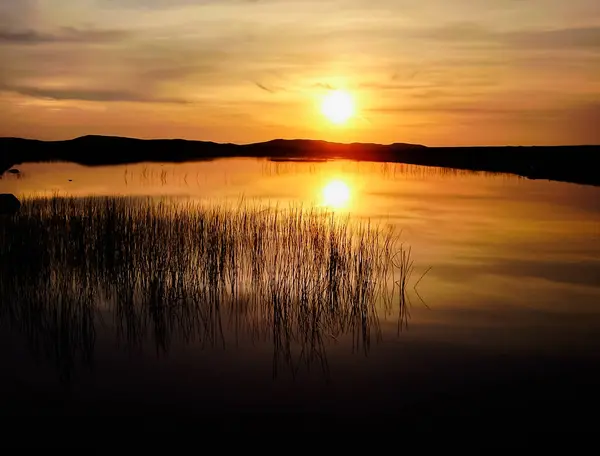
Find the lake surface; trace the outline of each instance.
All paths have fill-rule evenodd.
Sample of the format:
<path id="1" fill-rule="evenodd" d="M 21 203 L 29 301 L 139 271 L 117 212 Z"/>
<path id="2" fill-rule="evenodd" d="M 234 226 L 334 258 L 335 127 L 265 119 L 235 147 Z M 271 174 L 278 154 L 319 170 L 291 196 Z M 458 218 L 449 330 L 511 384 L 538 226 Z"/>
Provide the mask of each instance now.
<path id="1" fill-rule="evenodd" d="M 514 412 L 514 420 L 545 422 L 555 426 L 561 420 L 577 421 L 598 405 L 600 346 L 600 188 L 595 187 L 407 165 L 340 161 L 316 162 L 277 162 L 249 159 L 229 159 L 193 163 L 87 167 L 66 163 L 23 164 L 18 175 L 5 175 L 0 181 L 0 193 L 13 193 L 20 197 L 114 195 L 166 197 L 217 204 L 256 200 L 266 204 L 318 206 L 400 231 L 403 244 L 410 247 L 415 269 L 407 291 L 409 314 L 399 319 L 399 311 L 380 308 L 368 336 L 350 331 L 341 337 L 325 337 L 318 349 L 299 346 L 283 352 L 271 330 L 249 331 L 246 322 L 223 315 L 222 335 L 209 342 L 179 337 L 176 325 L 168 344 L 158 343 L 156 331 L 145 331 L 134 347 L 119 331 L 118 317 L 108 308 L 99 311 L 93 320 L 96 336 L 83 347 L 73 347 L 73 342 L 52 340 L 52 334 L 39 335 L 52 350 L 33 350 L 32 333 L 22 329 L 35 323 L 4 317 L 0 324 L 0 361 L 2 365 L 0 403 L 7 414 L 82 414 L 322 412 L 348 417 L 370 413 L 392 413 L 412 423 L 432 423 L 450 417 L 474 418 Z M 65 351 L 71 354 L 67 364 L 61 357 Z"/>

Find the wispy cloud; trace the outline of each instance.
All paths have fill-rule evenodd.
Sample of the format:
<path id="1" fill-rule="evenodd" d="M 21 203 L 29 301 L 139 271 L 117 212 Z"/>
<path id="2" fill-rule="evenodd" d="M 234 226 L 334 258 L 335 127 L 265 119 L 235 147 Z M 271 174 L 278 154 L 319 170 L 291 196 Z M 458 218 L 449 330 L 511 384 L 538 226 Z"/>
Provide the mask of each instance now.
<path id="1" fill-rule="evenodd" d="M 47 33 L 34 30 L 16 30 L 0 29 L 0 43 L 31 44 L 56 43 L 80 43 L 111 42 L 120 41 L 131 36 L 131 33 L 123 30 L 91 29 L 79 29 L 71 27 L 64 27 L 53 33 Z"/>
<path id="2" fill-rule="evenodd" d="M 102 102 L 131 102 L 154 103 L 166 103 L 187 104 L 188 102 L 182 99 L 154 97 L 148 94 L 142 93 L 137 93 L 132 91 L 81 89 L 54 89 L 46 89 L 34 87 L 13 87 L 6 85 L 0 85 L 0 91 L 12 92 L 32 97 L 56 100 L 72 100 Z"/>
<path id="3" fill-rule="evenodd" d="M 27 44 L 60 43 L 95 43 L 115 41 L 119 41 L 130 37 L 132 33 L 122 30 L 83 29 L 79 29 L 72 27 L 64 27 L 53 33 L 46 33 L 34 30 L 14 30 L 0 29 L 0 44 L 4 43 Z"/>
<path id="4" fill-rule="evenodd" d="M 440 27 L 425 28 L 409 33 L 414 37 L 429 40 L 434 40 L 452 44 L 457 44 L 481 46 L 496 46 L 509 47 L 513 49 L 534 49 L 538 48 L 549 49 L 565 49 L 600 50 L 600 26 L 528 30 L 498 31 L 488 28 L 476 23 L 462 23 L 447 24 Z"/>
<path id="5" fill-rule="evenodd" d="M 311 85 L 312 88 L 320 89 L 325 90 L 336 90 L 336 87 L 333 85 L 329 83 L 318 82 Z"/>
<path id="6" fill-rule="evenodd" d="M 30 18 L 34 15 L 36 8 L 36 0 L 0 0 L 0 25 L 7 24 L 14 26 L 20 26 L 28 22 Z"/>
<path id="7" fill-rule="evenodd" d="M 285 92 L 289 91 L 285 87 L 273 85 L 267 85 L 263 83 L 257 82 L 255 80 L 254 84 L 260 89 L 269 93 L 274 94 L 281 92 Z"/>
<path id="8" fill-rule="evenodd" d="M 508 114 L 521 113 L 525 110 L 517 108 L 505 108 L 485 106 L 461 105 L 430 105 L 426 106 L 418 105 L 407 105 L 402 105 L 374 108 L 370 109 L 369 112 L 378 113 L 418 113 L 451 114 L 485 115 Z M 530 109 L 527 111 L 540 111 L 537 109 Z"/>
<path id="9" fill-rule="evenodd" d="M 219 3 L 257 3 L 261 0 L 96 0 L 98 6 L 119 9 L 130 8 L 150 10 L 179 8 L 189 6 L 198 6 Z"/>
<path id="10" fill-rule="evenodd" d="M 524 31 L 509 33 L 502 36 L 507 42 L 516 46 L 525 46 L 531 48 L 560 49 L 576 49 L 600 51 L 600 26 L 595 27 L 567 28 L 550 30 L 532 31 Z"/>

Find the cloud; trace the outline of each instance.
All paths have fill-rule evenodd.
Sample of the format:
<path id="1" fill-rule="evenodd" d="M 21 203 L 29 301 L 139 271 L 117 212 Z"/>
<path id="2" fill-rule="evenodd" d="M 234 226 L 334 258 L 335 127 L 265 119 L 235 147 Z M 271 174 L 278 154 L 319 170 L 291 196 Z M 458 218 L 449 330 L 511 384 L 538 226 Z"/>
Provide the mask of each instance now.
<path id="1" fill-rule="evenodd" d="M 270 88 L 261 83 L 257 82 L 254 82 L 255 85 L 262 90 L 267 92 L 273 94 L 277 92 L 277 90 Z"/>
<path id="2" fill-rule="evenodd" d="M 532 48 L 563 49 L 586 49 L 600 51 L 600 27 L 587 27 L 583 28 L 570 28 L 542 31 L 528 31 L 508 33 L 502 36 L 507 42 L 517 46 L 526 46 Z"/>
<path id="3" fill-rule="evenodd" d="M 497 37 L 494 33 L 479 24 L 460 22 L 462 23 L 454 23 L 432 28 L 426 28 L 413 32 L 412 35 L 419 38 L 448 42 L 467 42 L 467 43 L 492 41 Z"/>
<path id="4" fill-rule="evenodd" d="M 600 27 L 581 27 L 554 29 L 536 30 L 496 31 L 474 23 L 454 23 L 438 27 L 414 31 L 409 35 L 424 39 L 442 41 L 446 43 L 481 46 L 489 46 L 510 47 L 516 49 L 579 49 L 600 51 Z"/>
<path id="5" fill-rule="evenodd" d="M 45 89 L 33 87 L 14 87 L 6 85 L 0 86 L 0 90 L 17 93 L 22 95 L 39 98 L 58 100 L 72 100 L 102 102 L 138 102 L 147 103 L 151 102 L 158 103 L 168 103 L 185 104 L 189 102 L 181 99 L 153 97 L 146 94 L 137 93 L 132 91 L 110 90 L 80 89 Z"/>
<path id="6" fill-rule="evenodd" d="M 0 29 L 0 43 L 25 44 L 64 43 L 90 43 L 119 41 L 129 37 L 132 33 L 121 30 L 97 29 L 79 29 L 71 27 L 64 27 L 53 33 L 45 33 L 33 30 L 22 30 L 18 31 L 5 29 Z"/>
<path id="7" fill-rule="evenodd" d="M 248 3 L 260 3 L 266 0 L 97 0 L 96 4 L 101 7 L 127 9 L 127 8 L 153 10 L 168 9 L 178 8 L 192 6 L 199 6 L 215 4 L 233 4 L 237 3 L 241 4 Z"/>
<path id="8" fill-rule="evenodd" d="M 436 104 L 434 105 L 419 106 L 409 105 L 389 106 L 369 109 L 368 112 L 377 113 L 393 114 L 398 113 L 416 113 L 439 114 L 456 114 L 477 115 L 522 114 L 525 110 L 518 108 L 505 108 L 484 106 L 463 104 L 445 105 Z M 528 111 L 535 110 L 530 108 Z"/>
<path id="9" fill-rule="evenodd" d="M 335 86 L 331 85 L 333 84 L 319 82 L 312 85 L 312 88 L 314 88 L 326 90 L 336 90 Z"/>
<path id="10" fill-rule="evenodd" d="M 35 10 L 37 0 L 0 0 L 0 24 L 10 24 L 14 26 L 19 26 L 28 22 L 33 15 Z"/>

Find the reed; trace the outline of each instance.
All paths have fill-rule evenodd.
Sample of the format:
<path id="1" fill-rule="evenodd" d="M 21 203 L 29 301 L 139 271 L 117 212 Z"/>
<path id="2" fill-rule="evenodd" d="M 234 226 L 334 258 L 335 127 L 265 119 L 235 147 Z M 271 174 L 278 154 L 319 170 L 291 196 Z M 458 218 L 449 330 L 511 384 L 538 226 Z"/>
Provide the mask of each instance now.
<path id="1" fill-rule="evenodd" d="M 0 226 L 0 319 L 17 325 L 38 352 L 42 347 L 52 355 L 62 371 L 67 372 L 77 357 L 91 361 L 99 314 L 110 314 L 120 343 L 131 349 L 139 348 L 150 338 L 158 354 L 168 351 L 174 339 L 214 346 L 227 344 L 227 333 L 272 342 L 274 349 L 274 373 L 281 359 L 295 369 L 316 362 L 327 370 L 324 346 L 351 334 L 356 349 L 368 350 L 372 337 L 379 337 L 378 301 L 390 306 L 399 290 L 401 321 L 406 319 L 405 291 L 412 271 L 411 252 L 400 245 L 397 234 L 391 229 L 333 214 L 323 209 L 297 205 L 281 207 L 244 201 L 234 204 L 129 197 L 85 198 L 56 197 L 48 199 L 24 199 L 21 214 L 5 218 Z M 299 354 L 292 360 L 294 349 Z"/>

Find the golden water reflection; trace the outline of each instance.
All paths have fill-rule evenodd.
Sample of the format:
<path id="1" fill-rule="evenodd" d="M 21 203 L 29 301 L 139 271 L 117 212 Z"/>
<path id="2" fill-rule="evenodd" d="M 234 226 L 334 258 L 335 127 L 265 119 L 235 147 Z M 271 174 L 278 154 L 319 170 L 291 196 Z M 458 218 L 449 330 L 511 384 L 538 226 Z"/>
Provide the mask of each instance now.
<path id="1" fill-rule="evenodd" d="M 347 208 L 350 204 L 351 200 L 351 191 L 349 186 L 343 179 L 332 179 L 322 188 L 323 206 L 336 210 Z"/>
<path id="2" fill-rule="evenodd" d="M 271 162 L 267 160 L 233 159 L 180 164 L 164 163 L 88 167 L 70 163 L 22 164 L 20 177 L 4 176 L 0 181 L 0 193 L 13 193 L 19 196 L 50 196 L 55 193 L 77 196 L 110 195 L 183 197 L 192 200 L 239 203 L 240 198 L 284 206 L 288 204 L 319 205 L 395 228 L 401 235 L 401 242 L 412 249 L 415 269 L 411 286 L 427 272 L 419 287 L 419 294 L 409 306 L 411 329 L 405 339 L 471 344 L 528 347 L 535 350 L 559 345 L 573 350 L 588 343 L 600 327 L 600 259 L 599 227 L 600 223 L 600 188 L 555 182 L 520 179 L 516 177 L 396 164 L 341 161 L 313 162 Z M 389 341 L 396 337 L 398 317 L 379 313 L 378 335 Z M 345 345 L 328 334 L 328 349 L 338 357 Z M 175 314 L 186 309 L 178 307 L 167 311 Z M 233 312 L 231 321 L 238 325 L 237 313 Z M 574 338 L 573 333 L 591 336 Z"/>
<path id="3" fill-rule="evenodd" d="M 551 313 L 564 308 L 565 300 L 587 312 L 598 312 L 596 304 L 600 295 L 598 276 L 600 209 L 600 188 L 555 182 L 520 179 L 513 176 L 388 163 L 355 162 L 344 160 L 301 162 L 277 162 L 261 159 L 229 159 L 186 163 L 144 163 L 131 165 L 88 167 L 70 163 L 20 164 L 21 177 L 5 176 L 0 180 L 0 193 L 13 193 L 20 197 L 59 194 L 76 196 L 109 195 L 180 197 L 195 200 L 238 203 L 242 198 L 285 207 L 289 204 L 325 206 L 356 218 L 367 218 L 381 224 L 391 225 L 402 234 L 402 240 L 414 251 L 416 279 L 431 266 L 426 281 L 421 284 L 421 292 L 428 305 L 437 308 L 481 308 L 485 305 L 543 309 Z M 412 321 L 441 318 L 441 314 L 415 307 Z"/>

